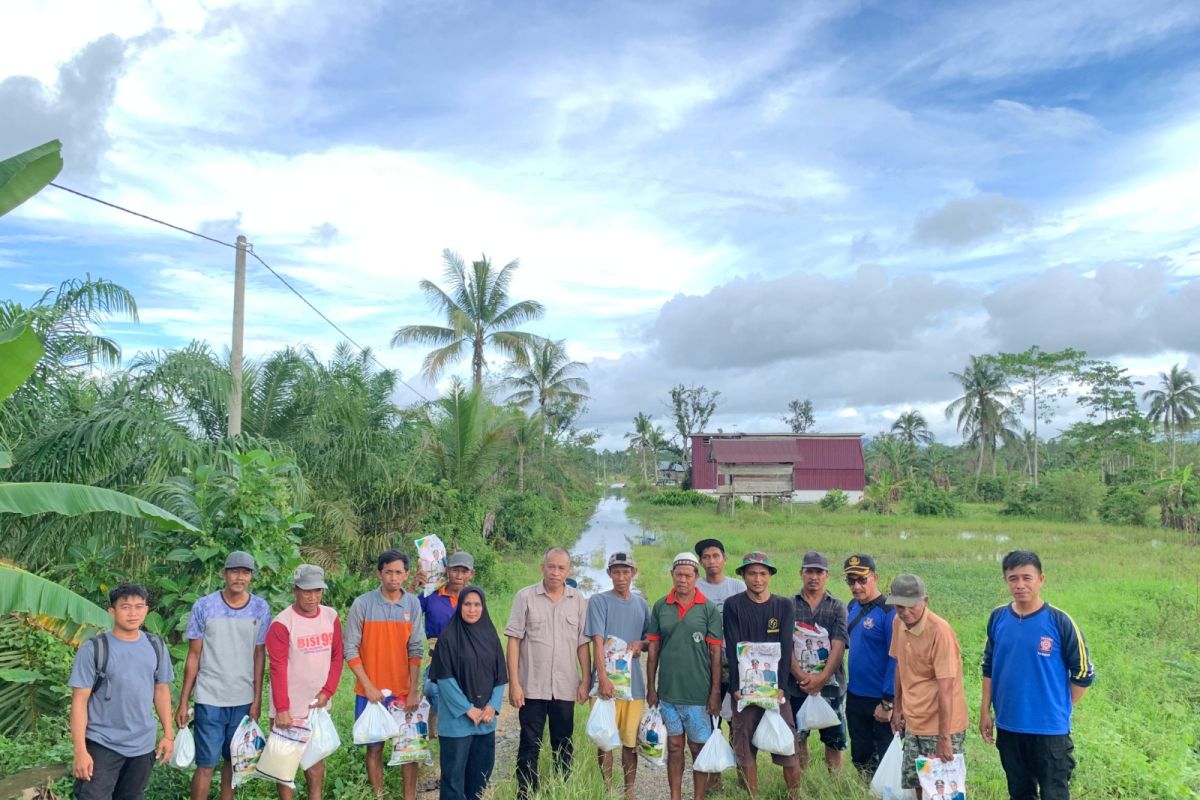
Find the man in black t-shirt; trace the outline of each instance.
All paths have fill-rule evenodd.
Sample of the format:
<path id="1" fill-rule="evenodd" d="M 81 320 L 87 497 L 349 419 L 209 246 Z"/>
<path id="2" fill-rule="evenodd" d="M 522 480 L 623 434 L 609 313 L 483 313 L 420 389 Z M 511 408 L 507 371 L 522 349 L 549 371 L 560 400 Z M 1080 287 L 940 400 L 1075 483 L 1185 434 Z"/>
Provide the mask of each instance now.
<path id="1" fill-rule="evenodd" d="M 777 571 L 765 553 L 753 552 L 745 555 L 736 573 L 746 582 L 746 591 L 728 598 L 724 604 L 723 623 L 728 662 L 730 666 L 730 688 L 734 712 L 731 727 L 731 742 L 737 758 L 739 770 L 752 797 L 758 796 L 757 751 L 751 741 L 766 710 L 760 705 L 747 705 L 739 712 L 738 707 L 743 682 L 748 676 L 739 674 L 738 644 L 765 643 L 778 643 L 780 648 L 779 661 L 760 663 L 759 678 L 771 671 L 784 682 L 778 686 L 779 712 L 790 728 L 794 728 L 794 714 L 788 700 L 789 695 L 798 693 L 789 669 L 792 659 L 792 633 L 795 611 L 792 599 L 769 593 L 770 578 Z M 797 798 L 800 773 L 798 756 L 794 754 L 790 756 L 771 755 L 773 762 L 782 767 L 790 798 Z"/>

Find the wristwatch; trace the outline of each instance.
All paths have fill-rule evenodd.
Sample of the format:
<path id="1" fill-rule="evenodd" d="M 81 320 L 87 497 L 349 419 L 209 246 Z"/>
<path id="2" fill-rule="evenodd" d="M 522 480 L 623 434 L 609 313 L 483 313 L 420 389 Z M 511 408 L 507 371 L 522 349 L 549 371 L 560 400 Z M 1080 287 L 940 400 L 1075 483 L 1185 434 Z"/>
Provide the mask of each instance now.
<path id="1" fill-rule="evenodd" d="M 893 702 L 886 699 L 882 699 L 880 704 L 885 711 L 890 712 L 893 710 Z"/>

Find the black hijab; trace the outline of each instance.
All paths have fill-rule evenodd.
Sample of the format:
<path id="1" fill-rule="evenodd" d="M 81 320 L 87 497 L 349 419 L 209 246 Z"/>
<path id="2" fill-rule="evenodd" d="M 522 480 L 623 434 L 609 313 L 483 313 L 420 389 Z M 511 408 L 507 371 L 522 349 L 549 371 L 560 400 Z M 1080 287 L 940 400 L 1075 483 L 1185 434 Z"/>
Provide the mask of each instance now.
<path id="1" fill-rule="evenodd" d="M 430 666 L 430 679 L 435 680 L 454 678 L 470 702 L 477 708 L 483 708 L 487 703 L 495 687 L 508 683 L 506 663 L 499 637 L 489 615 L 484 591 L 476 586 L 466 586 L 459 594 L 455 612 L 438 638 Z M 477 594 L 484 607 L 479 620 L 472 624 L 465 621 L 462 614 L 464 600 L 472 593 Z"/>

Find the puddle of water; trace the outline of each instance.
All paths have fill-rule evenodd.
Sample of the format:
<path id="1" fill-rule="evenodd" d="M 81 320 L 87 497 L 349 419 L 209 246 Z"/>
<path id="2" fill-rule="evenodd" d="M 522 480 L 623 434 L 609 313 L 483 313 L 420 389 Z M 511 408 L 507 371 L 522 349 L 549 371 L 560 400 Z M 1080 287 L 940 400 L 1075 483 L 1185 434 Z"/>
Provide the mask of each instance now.
<path id="1" fill-rule="evenodd" d="M 901 540 L 907 540 L 909 537 L 909 533 L 906 531 L 901 531 L 897 537 Z"/>
<path id="2" fill-rule="evenodd" d="M 971 540 L 976 536 L 972 532 L 966 531 L 962 531 L 960 534 L 960 539 L 967 540 Z"/>
<path id="3" fill-rule="evenodd" d="M 580 538 L 571 549 L 573 567 L 571 573 L 584 593 L 588 595 L 612 588 L 606 572 L 607 559 L 612 553 L 631 550 L 635 544 L 644 544 L 656 541 L 656 533 L 630 520 L 626 513 L 628 503 L 618 490 L 610 490 L 598 503 Z"/>
<path id="4" fill-rule="evenodd" d="M 998 534 L 995 538 L 996 543 L 1003 543 L 1009 541 L 1010 537 L 1006 535 L 1002 534 Z"/>

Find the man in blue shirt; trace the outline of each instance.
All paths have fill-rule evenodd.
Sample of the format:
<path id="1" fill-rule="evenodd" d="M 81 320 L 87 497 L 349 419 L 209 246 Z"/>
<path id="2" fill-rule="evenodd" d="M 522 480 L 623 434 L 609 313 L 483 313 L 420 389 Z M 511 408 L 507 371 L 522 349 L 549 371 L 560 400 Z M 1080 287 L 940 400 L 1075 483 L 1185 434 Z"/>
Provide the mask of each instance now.
<path id="1" fill-rule="evenodd" d="M 878 587 L 878 576 L 873 558 L 866 554 L 855 554 L 845 559 L 843 572 L 853 598 L 847 607 L 849 638 L 849 672 L 845 714 L 850 737 L 851 758 L 855 767 L 867 775 L 872 774 L 892 741 L 890 721 L 894 696 L 895 659 L 889 656 L 895 613 L 894 609 L 886 605 L 884 597 Z"/>
<path id="2" fill-rule="evenodd" d="M 1094 680 L 1094 671 L 1082 633 L 1069 615 L 1040 599 L 1044 578 L 1039 557 L 1030 551 L 1014 551 L 1005 556 L 1001 566 L 1013 602 L 995 609 L 989 618 L 982 667 L 982 694 L 979 732 L 986 743 L 997 745 L 1012 800 L 1069 800 L 1069 780 L 1075 764 L 1070 729 L 1072 709 Z"/>
<path id="3" fill-rule="evenodd" d="M 474 560 L 471 554 L 460 551 L 451 555 L 446 561 L 446 583 L 435 591 L 429 594 L 422 592 L 427 577 L 423 571 L 418 571 L 414 583 L 423 612 L 426 638 L 429 643 L 430 657 L 436 646 L 436 641 L 456 610 L 459 593 L 474 577 Z M 429 728 L 433 739 L 437 737 L 437 716 L 440 691 L 437 682 L 430 680 L 427 665 L 423 685 L 424 696 L 430 704 Z"/>

